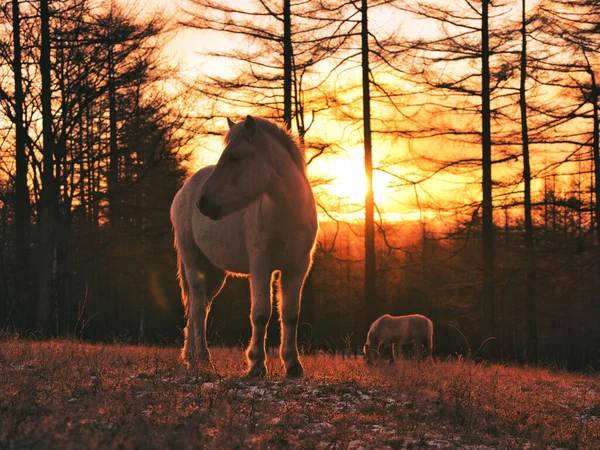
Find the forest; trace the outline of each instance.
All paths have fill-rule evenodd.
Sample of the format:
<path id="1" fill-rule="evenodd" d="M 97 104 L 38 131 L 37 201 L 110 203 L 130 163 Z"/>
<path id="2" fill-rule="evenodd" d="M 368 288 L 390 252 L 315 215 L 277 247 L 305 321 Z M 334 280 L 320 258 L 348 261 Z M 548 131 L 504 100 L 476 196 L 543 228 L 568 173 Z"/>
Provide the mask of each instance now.
<path id="1" fill-rule="evenodd" d="M 580 369 L 600 367 L 600 121 L 599 117 L 600 37 L 600 0 L 517 1 L 301 0 L 182 0 L 175 5 L 117 0 L 5 1 L 0 16 L 0 328 L 30 337 L 73 336 L 87 340 L 180 345 L 184 323 L 169 210 L 174 195 L 191 173 L 219 157 L 228 117 L 236 121 L 250 114 L 265 117 L 290 130 L 304 149 L 307 168 L 319 209 L 320 228 L 313 268 L 304 288 L 299 331 L 301 350 L 356 353 L 362 347 L 369 324 L 381 314 L 425 314 L 435 325 L 435 354 L 442 357 L 456 354 Z M 248 280 L 235 277 L 215 300 L 209 318 L 210 345 L 245 346 L 250 336 Z M 275 312 L 269 327 L 268 345 L 278 345 L 278 325 Z"/>

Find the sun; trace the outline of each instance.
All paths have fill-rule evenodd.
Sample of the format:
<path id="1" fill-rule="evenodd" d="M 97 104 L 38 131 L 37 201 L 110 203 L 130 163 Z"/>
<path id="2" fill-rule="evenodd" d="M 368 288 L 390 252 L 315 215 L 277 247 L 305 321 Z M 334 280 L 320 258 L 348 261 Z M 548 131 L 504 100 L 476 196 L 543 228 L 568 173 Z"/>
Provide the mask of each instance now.
<path id="1" fill-rule="evenodd" d="M 336 158 L 328 163 L 329 174 L 334 180 L 324 188 L 331 194 L 344 200 L 349 204 L 364 205 L 367 188 L 367 182 L 363 160 L 358 158 L 351 159 L 345 158 Z M 385 201 L 389 188 L 390 179 L 389 175 L 375 171 L 373 177 L 373 187 L 375 202 L 382 205 Z"/>

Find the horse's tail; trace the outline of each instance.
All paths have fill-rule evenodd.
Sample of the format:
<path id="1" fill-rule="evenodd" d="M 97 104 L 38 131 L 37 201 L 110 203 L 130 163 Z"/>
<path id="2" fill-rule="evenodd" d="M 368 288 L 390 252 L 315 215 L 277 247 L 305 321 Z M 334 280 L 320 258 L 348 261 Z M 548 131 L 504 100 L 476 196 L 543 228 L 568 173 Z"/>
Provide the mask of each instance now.
<path id="1" fill-rule="evenodd" d="M 186 276 L 186 272 L 184 263 L 181 257 L 177 239 L 175 239 L 175 246 L 177 253 L 177 274 L 179 281 L 182 295 L 181 295 L 185 313 L 185 317 L 188 317 L 189 311 L 189 301 L 188 303 L 189 295 L 189 285 Z"/>

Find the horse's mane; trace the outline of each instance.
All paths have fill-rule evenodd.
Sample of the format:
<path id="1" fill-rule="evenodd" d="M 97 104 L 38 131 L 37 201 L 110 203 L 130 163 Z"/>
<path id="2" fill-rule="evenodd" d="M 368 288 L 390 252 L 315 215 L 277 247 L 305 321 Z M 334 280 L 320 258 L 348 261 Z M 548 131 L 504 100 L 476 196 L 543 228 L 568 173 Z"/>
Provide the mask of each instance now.
<path id="1" fill-rule="evenodd" d="M 293 135 L 289 132 L 275 123 L 263 118 L 252 116 L 255 120 L 260 128 L 278 141 L 288 152 L 290 156 L 301 172 L 305 171 L 304 151 L 300 148 Z M 229 141 L 229 132 L 225 139 Z"/>
<path id="2" fill-rule="evenodd" d="M 257 118 L 257 122 L 260 123 L 261 128 L 266 131 L 278 140 L 286 149 L 295 163 L 301 171 L 305 170 L 304 152 L 300 148 L 293 136 L 287 131 L 278 125 L 265 119 Z"/>

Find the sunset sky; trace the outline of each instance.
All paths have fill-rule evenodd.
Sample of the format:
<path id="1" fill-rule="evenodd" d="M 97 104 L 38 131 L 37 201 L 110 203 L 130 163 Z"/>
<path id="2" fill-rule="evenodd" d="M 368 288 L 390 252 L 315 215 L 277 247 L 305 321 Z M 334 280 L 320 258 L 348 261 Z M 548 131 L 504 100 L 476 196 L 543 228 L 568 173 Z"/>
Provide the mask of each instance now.
<path id="1" fill-rule="evenodd" d="M 309 175 L 316 178 L 327 178 L 331 182 L 316 188 L 316 192 L 336 198 L 336 205 L 345 204 L 345 213 L 358 211 L 364 201 L 365 183 L 361 124 L 350 125 L 338 121 L 333 112 L 325 111 L 319 115 L 307 137 L 335 143 L 338 147 L 335 155 L 325 155 L 316 159 L 309 167 Z M 393 220 L 404 217 L 413 218 L 418 211 L 418 204 L 430 211 L 441 210 L 443 206 L 474 203 L 479 197 L 479 170 L 471 169 L 456 173 L 443 173 L 417 187 L 404 183 L 399 187 L 397 177 L 378 171 L 374 172 L 374 191 L 377 204 Z M 234 49 L 246 50 L 251 44 L 246 40 L 221 33 L 194 30 L 189 28 L 178 31 L 168 47 L 168 52 L 179 65 L 183 79 L 190 81 L 208 74 L 224 76 L 239 69 L 226 60 L 206 57 L 200 54 L 209 51 L 216 52 Z M 442 139 L 429 139 L 409 142 L 406 138 L 387 138 L 375 133 L 373 140 L 374 167 L 385 165 L 389 171 L 413 181 L 419 180 L 424 174 L 421 167 L 401 162 L 410 160 L 409 148 L 418 154 L 442 160 L 460 157 L 478 158 L 481 154 L 478 145 L 453 142 Z M 408 36 L 431 36 L 440 31 L 437 26 L 424 20 L 412 20 L 402 13 L 389 8 L 372 10 L 369 29 L 382 37 L 398 31 Z M 361 115 L 360 69 L 356 67 L 346 71 L 341 78 L 334 78 L 330 83 L 333 90 L 353 85 L 353 90 L 340 93 L 346 103 L 352 105 L 354 117 Z M 209 137 L 196 142 L 194 168 L 216 162 L 223 147 L 221 138 Z M 375 130 L 399 120 L 397 112 L 372 101 L 372 123 Z M 180 7 L 187 7 L 185 0 L 174 3 L 152 0 L 153 7 L 171 17 L 182 18 Z M 522 169 L 521 162 L 515 161 L 494 169 L 495 177 L 515 178 Z M 517 18 L 520 13 L 520 6 L 515 1 L 507 17 Z M 214 122 L 215 129 L 225 132 L 227 127 L 224 119 Z M 241 119 L 247 112 L 231 110 L 230 117 L 235 120 Z M 379 82 L 387 77 L 385 73 L 374 71 Z M 391 85 L 404 82 L 389 76 Z M 231 4 L 248 5 L 248 1 L 236 0 Z M 539 180 L 533 186 L 538 192 L 542 187 Z M 390 165 L 390 157 L 399 162 Z M 537 2 L 529 1 L 529 8 Z M 204 108 L 200 99 L 199 109 Z M 322 70 L 329 70 L 325 64 Z"/>
<path id="2" fill-rule="evenodd" d="M 318 133 L 320 139 L 337 143 L 342 149 L 335 155 L 325 155 L 314 161 L 309 168 L 309 176 L 330 178 L 332 182 L 324 188 L 326 193 L 337 197 L 348 206 L 348 211 L 355 211 L 364 201 L 366 181 L 364 173 L 364 160 L 362 142 L 362 128 L 357 126 L 347 129 L 325 114 L 318 119 L 310 133 Z M 241 39 L 218 33 L 188 29 L 179 30 L 167 49 L 179 63 L 183 76 L 191 78 L 197 77 L 204 73 L 221 75 L 229 70 L 233 70 L 230 63 L 222 59 L 207 58 L 200 53 L 208 51 L 229 50 L 233 48 L 247 48 L 249 44 Z M 403 192 L 391 188 L 394 182 L 394 177 L 381 172 L 374 172 L 374 189 L 376 202 L 383 210 L 393 214 L 396 220 L 401 213 L 411 216 L 415 213 L 409 205 L 413 202 L 414 194 L 412 188 Z M 197 150 L 196 167 L 216 162 L 223 147 L 220 138 L 210 138 L 203 141 L 201 149 Z M 388 10 L 384 13 L 375 9 L 372 15 L 370 25 L 372 30 L 392 30 L 405 19 L 401 13 Z M 380 140 L 375 136 L 373 148 L 375 166 L 388 156 L 392 147 L 395 155 L 406 151 L 406 143 L 399 139 L 393 142 Z M 185 2 L 169 3 L 158 0 L 152 0 L 156 9 L 164 10 L 165 14 L 178 16 L 179 6 L 186 6 Z M 360 79 L 360 70 L 353 70 L 349 73 L 353 84 L 359 87 Z M 360 90 L 352 93 L 355 103 L 360 104 Z M 424 25 L 413 23 L 412 28 L 420 33 Z M 237 112 L 232 110 L 231 115 L 234 120 L 240 118 Z M 223 132 L 227 131 L 224 119 L 220 125 Z M 231 3 L 242 5 L 249 3 L 237 0 Z"/>

